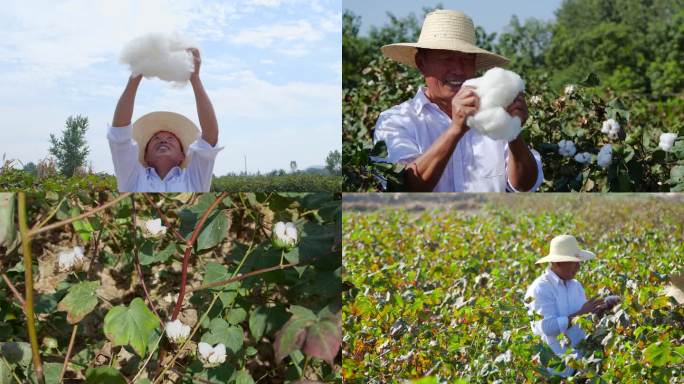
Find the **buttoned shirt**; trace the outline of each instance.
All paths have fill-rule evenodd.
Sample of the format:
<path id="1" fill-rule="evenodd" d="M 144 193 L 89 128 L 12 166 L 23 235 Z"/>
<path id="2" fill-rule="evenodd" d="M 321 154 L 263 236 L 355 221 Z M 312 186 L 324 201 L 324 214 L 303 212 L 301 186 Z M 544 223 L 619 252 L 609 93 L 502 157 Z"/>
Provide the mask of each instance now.
<path id="1" fill-rule="evenodd" d="M 200 137 L 189 146 L 186 156 L 190 157 L 187 167 L 183 169 L 177 166 L 171 169 L 162 180 L 153 167 L 144 167 L 139 161 L 139 151 L 137 142 L 132 137 L 132 125 L 124 127 L 109 127 L 107 136 L 111 151 L 119 192 L 208 192 L 211 184 L 214 163 L 217 155 L 224 147 L 213 146 Z"/>
<path id="2" fill-rule="evenodd" d="M 508 143 L 502 140 L 495 140 L 470 128 L 459 141 L 433 191 L 438 192 L 491 192 L 518 191 L 508 182 L 507 169 L 507 160 L 509 156 Z M 385 141 L 388 152 L 388 162 L 410 164 L 430 148 L 435 141 L 448 129 L 452 122 L 451 118 L 428 99 L 421 87 L 414 98 L 382 112 L 377 121 L 374 132 L 374 142 Z M 531 150 L 537 166 L 537 178 L 531 191 L 537 190 L 543 180 L 541 157 L 537 151 Z"/>
<path id="3" fill-rule="evenodd" d="M 531 321 L 533 333 L 540 336 L 558 356 L 563 355 L 567 349 L 566 343 L 559 342 L 559 335 L 565 334 L 574 348 L 580 341 L 585 340 L 586 334 L 576 325 L 569 326 L 568 316 L 578 311 L 587 300 L 582 286 L 576 279 L 564 281 L 549 268 L 529 286 L 525 295 L 525 300 L 532 299 L 527 305 L 530 316 L 538 315 L 543 319 Z"/>

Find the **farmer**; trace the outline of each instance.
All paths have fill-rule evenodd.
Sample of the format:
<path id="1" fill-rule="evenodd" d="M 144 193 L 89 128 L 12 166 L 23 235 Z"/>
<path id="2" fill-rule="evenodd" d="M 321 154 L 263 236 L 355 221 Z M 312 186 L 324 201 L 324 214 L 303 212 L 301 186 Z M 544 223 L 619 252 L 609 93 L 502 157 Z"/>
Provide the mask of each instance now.
<path id="1" fill-rule="evenodd" d="M 143 75 L 131 76 L 125 89 L 117 104 L 112 123 L 107 135 L 111 150 L 119 192 L 208 192 L 210 188 L 215 158 L 222 147 L 216 147 L 218 139 L 218 123 L 212 105 L 199 77 L 201 60 L 199 51 L 193 48 L 189 49 L 194 59 L 194 70 L 190 78 L 195 97 L 201 132 L 191 120 L 179 114 L 171 112 L 152 112 L 141 117 L 131 126 L 135 96 Z"/>
<path id="2" fill-rule="evenodd" d="M 405 177 L 407 186 L 413 191 L 473 192 L 535 191 L 543 180 L 541 158 L 537 152 L 529 149 L 521 136 L 510 142 L 495 140 L 469 129 L 465 119 L 476 112 L 479 106 L 479 99 L 472 88 L 460 86 L 465 80 L 475 77 L 478 71 L 506 64 L 508 59 L 475 46 L 475 30 L 472 20 L 463 13 L 449 10 L 438 10 L 427 14 L 417 43 L 400 43 L 383 46 L 381 50 L 384 56 L 419 70 L 427 86 L 419 89 L 413 98 L 381 113 L 375 126 L 374 141 L 386 141 L 389 162 L 406 164 Z M 519 117 L 523 125 L 529 115 L 522 92 L 506 110 L 510 115 Z"/>
<path id="3" fill-rule="evenodd" d="M 571 353 L 576 357 L 580 357 L 580 352 L 573 348 L 581 341 L 585 339 L 586 335 L 573 321 L 580 316 L 591 313 L 599 313 L 606 309 L 604 300 L 595 297 L 587 301 L 583 287 L 574 277 L 579 269 L 580 263 L 594 258 L 594 253 L 579 248 L 577 241 L 572 235 L 560 235 L 551 240 L 549 255 L 538 260 L 535 264 L 550 263 L 546 271 L 533 282 L 526 291 L 525 300 L 530 314 L 539 318 L 531 322 L 533 333 L 540 336 L 556 355 L 563 356 L 567 351 L 567 343 L 564 339 L 562 344 L 557 337 L 564 333 L 573 349 Z M 551 373 L 566 377 L 570 376 L 574 372 L 572 368 L 568 367 L 562 372 L 549 369 Z"/>

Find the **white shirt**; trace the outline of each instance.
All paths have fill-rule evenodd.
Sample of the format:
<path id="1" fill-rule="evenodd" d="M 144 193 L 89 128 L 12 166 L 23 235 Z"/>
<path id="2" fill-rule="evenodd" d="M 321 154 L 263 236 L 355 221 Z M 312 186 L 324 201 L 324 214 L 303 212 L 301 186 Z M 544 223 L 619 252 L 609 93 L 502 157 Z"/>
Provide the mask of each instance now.
<path id="1" fill-rule="evenodd" d="M 526 305 L 530 315 L 539 314 L 544 319 L 531 322 L 533 333 L 540 336 L 558 356 L 563 355 L 567 349 L 567 345 L 562 345 L 558 338 L 559 334 L 565 334 L 570 341 L 570 345 L 574 347 L 581 341 L 585 339 L 586 335 L 576 324 L 568 328 L 568 316 L 578 311 L 587 300 L 582 285 L 576 280 L 564 281 L 549 268 L 529 286 L 525 295 L 525 301 L 529 298 L 535 299 Z"/>
<path id="2" fill-rule="evenodd" d="M 438 192 L 492 192 L 517 191 L 508 183 L 507 174 L 508 142 L 500 140 L 495 140 L 481 134 L 473 129 L 469 129 L 459 141 L 440 178 L 433 191 Z M 447 130 L 452 121 L 448 116 L 426 97 L 421 87 L 414 98 L 380 113 L 374 132 L 374 142 L 385 141 L 388 151 L 388 162 L 409 164 L 429 149 L 432 144 Z M 537 164 L 538 176 L 531 191 L 537 190 L 543 180 L 541 157 L 537 151 L 531 150 Z"/>
<path id="3" fill-rule="evenodd" d="M 223 148 L 212 146 L 200 137 L 189 146 L 186 156 L 191 158 L 186 168 L 173 167 L 162 180 L 153 168 L 143 166 L 139 161 L 138 143 L 132 138 L 132 129 L 130 125 L 125 127 L 109 127 L 107 137 L 110 146 L 119 192 L 208 192 L 211 184 L 214 163 L 216 156 Z"/>

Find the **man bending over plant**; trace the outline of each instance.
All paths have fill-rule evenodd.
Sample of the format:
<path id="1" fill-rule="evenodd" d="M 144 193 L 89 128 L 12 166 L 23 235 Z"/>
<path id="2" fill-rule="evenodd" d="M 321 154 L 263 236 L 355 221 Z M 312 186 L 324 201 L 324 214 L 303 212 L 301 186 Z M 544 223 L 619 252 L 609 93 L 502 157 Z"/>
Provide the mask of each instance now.
<path id="1" fill-rule="evenodd" d="M 580 263 L 595 258 L 594 253 L 580 249 L 575 238 L 569 235 L 560 235 L 551 240 L 550 254 L 538 260 L 535 264 L 550 263 L 550 267 L 529 286 L 525 295 L 525 301 L 532 299 L 527 305 L 530 315 L 542 318 L 531 322 L 533 333 L 540 336 L 556 355 L 562 356 L 568 353 L 567 342 L 558 340 L 558 336 L 564 334 L 567 338 L 575 358 L 581 357 L 580 352 L 574 349 L 578 343 L 585 339 L 586 335 L 579 326 L 572 323 L 576 318 L 585 314 L 594 313 L 600 313 L 617 302 L 615 295 L 605 299 L 595 298 L 587 301 L 583 287 L 574 277 L 579 269 Z M 571 367 L 567 367 L 564 371 L 560 372 L 549 368 L 549 372 L 566 378 L 575 372 Z"/>
<path id="2" fill-rule="evenodd" d="M 135 96 L 143 75 L 131 76 L 125 89 L 116 107 L 112 124 L 107 135 L 110 146 L 119 192 L 208 192 L 210 188 L 215 158 L 222 147 L 216 147 L 218 139 L 218 126 L 213 107 L 199 77 L 201 59 L 198 49 L 190 49 L 194 59 L 194 71 L 190 78 L 195 97 L 201 132 L 191 120 L 179 114 L 171 112 L 154 112 L 144 115 L 131 125 Z"/>

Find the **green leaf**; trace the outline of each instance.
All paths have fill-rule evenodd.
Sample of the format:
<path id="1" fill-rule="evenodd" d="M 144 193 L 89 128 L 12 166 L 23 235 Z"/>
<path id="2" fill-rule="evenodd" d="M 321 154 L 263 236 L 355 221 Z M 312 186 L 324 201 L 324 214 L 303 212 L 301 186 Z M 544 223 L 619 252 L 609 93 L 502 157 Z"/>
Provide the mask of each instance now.
<path id="1" fill-rule="evenodd" d="M 72 225 L 75 231 L 81 238 L 85 242 L 90 241 L 92 233 L 94 232 L 94 230 L 88 219 L 83 219 L 72 222 Z M 71 209 L 70 214 L 72 217 L 80 214 L 80 210 L 75 207 Z"/>
<path id="2" fill-rule="evenodd" d="M 59 363 L 45 362 L 43 366 L 45 381 L 46 384 L 58 384 L 63 364 Z"/>
<path id="3" fill-rule="evenodd" d="M 235 383 L 238 384 L 254 384 L 254 381 L 249 372 L 245 369 L 244 369 L 236 373 L 235 379 Z"/>
<path id="4" fill-rule="evenodd" d="M 86 372 L 86 384 L 127 384 L 126 380 L 121 374 L 118 370 L 112 367 L 100 367 L 98 368 L 89 368 Z"/>
<path id="5" fill-rule="evenodd" d="M 370 156 L 382 158 L 386 158 L 388 156 L 388 152 L 386 143 L 383 141 L 380 141 L 376 142 L 370 153 Z"/>
<path id="6" fill-rule="evenodd" d="M 141 357 L 145 355 L 149 341 L 151 337 L 159 326 L 159 321 L 149 309 L 141 298 L 134 298 L 129 307 L 121 305 L 113 308 L 105 315 L 104 324 L 104 330 L 106 337 L 116 345 L 130 345 Z"/>
<path id="7" fill-rule="evenodd" d="M 233 309 L 229 311 L 227 315 L 227 319 L 228 323 L 235 325 L 240 323 L 244 321 L 247 317 L 247 313 L 246 312 L 243 308 L 239 307 Z"/>
<path id="8" fill-rule="evenodd" d="M 163 263 L 167 261 L 176 251 L 177 253 L 176 243 L 171 243 L 167 245 L 167 247 L 160 251 L 155 251 L 155 244 L 150 241 L 145 241 L 139 251 L 140 264 L 144 266 L 159 262 Z"/>
<path id="9" fill-rule="evenodd" d="M 276 356 L 276 362 L 279 362 L 292 352 L 302 348 L 306 339 L 306 328 L 317 321 L 317 316 L 310 310 L 306 308 L 298 306 L 291 306 L 290 311 L 293 315 L 283 326 L 281 330 L 276 333 L 274 348 Z"/>
<path id="10" fill-rule="evenodd" d="M 68 293 L 58 304 L 57 310 L 67 312 L 67 321 L 71 324 L 75 324 L 82 320 L 84 316 L 91 312 L 97 305 L 98 301 L 96 291 L 100 286 L 100 281 L 84 281 L 70 287 Z"/>
<path id="11" fill-rule="evenodd" d="M 30 344 L 25 342 L 5 342 L 0 344 L 0 354 L 11 364 L 17 364 L 23 367 L 27 367 L 31 364 L 32 360 L 32 352 Z"/>
<path id="12" fill-rule="evenodd" d="M 649 362 L 656 366 L 660 367 L 665 365 L 671 361 L 671 347 L 670 342 L 667 341 L 663 342 L 657 342 L 652 344 L 644 350 L 644 358 Z"/>
<path id="13" fill-rule="evenodd" d="M 200 250 L 208 249 L 213 247 L 220 243 L 226 236 L 230 225 L 230 223 L 226 215 L 221 211 L 215 213 L 207 219 L 207 222 L 201 231 L 197 240 L 197 249 Z"/>
<path id="14" fill-rule="evenodd" d="M 226 321 L 220 318 L 213 318 L 209 325 L 209 331 L 202 336 L 201 341 L 214 345 L 222 342 L 226 347 L 227 350 L 235 354 L 240 350 L 243 344 L 243 331 L 241 327 L 229 325 Z"/>
<path id="15" fill-rule="evenodd" d="M 310 356 L 319 358 L 327 362 L 332 366 L 334 363 L 334 359 L 340 349 L 341 343 L 341 328 L 337 320 L 328 318 L 319 321 L 311 325 L 307 330 L 306 341 L 304 345 L 303 352 Z"/>
<path id="16" fill-rule="evenodd" d="M 586 77 L 586 78 L 579 83 L 582 85 L 588 87 L 593 87 L 599 85 L 600 83 L 599 77 L 593 72 L 590 72 Z"/>
<path id="17" fill-rule="evenodd" d="M 210 262 L 206 264 L 204 276 L 203 284 L 207 284 L 226 280 L 232 277 L 228 271 L 226 266 L 222 264 L 215 262 Z M 237 281 L 229 284 L 211 288 L 211 290 L 218 291 L 236 291 L 241 282 Z M 225 303 L 227 305 L 231 303 Z"/>
<path id="18" fill-rule="evenodd" d="M 283 305 L 279 305 L 274 307 L 267 307 L 261 306 L 256 308 L 251 312 L 249 320 L 249 328 L 251 333 L 255 340 L 259 340 L 262 336 L 271 334 L 276 330 L 281 328 L 288 319 L 288 315 Z"/>

